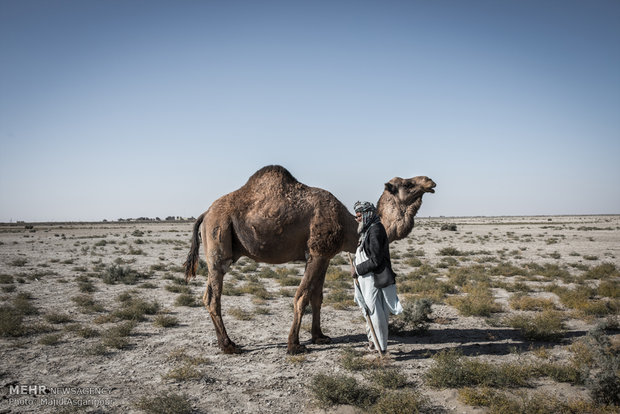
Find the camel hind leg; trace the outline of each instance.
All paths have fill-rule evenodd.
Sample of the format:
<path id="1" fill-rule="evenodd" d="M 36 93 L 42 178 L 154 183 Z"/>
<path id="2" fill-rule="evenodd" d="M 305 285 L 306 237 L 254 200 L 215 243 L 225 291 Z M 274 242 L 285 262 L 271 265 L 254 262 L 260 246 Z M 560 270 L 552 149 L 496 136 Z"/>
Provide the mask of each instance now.
<path id="1" fill-rule="evenodd" d="M 224 276 L 228 270 L 233 261 L 232 246 L 232 238 L 230 226 L 209 226 L 206 222 L 201 229 L 202 238 L 205 242 L 204 247 L 208 269 L 208 279 L 203 299 L 203 304 L 209 312 L 211 318 L 216 332 L 219 347 L 224 353 L 228 354 L 241 353 L 240 349 L 229 337 L 226 331 L 222 317 L 221 310 L 221 297 L 222 293 Z"/>
<path id="2" fill-rule="evenodd" d="M 329 264 L 329 258 L 321 256 L 312 257 L 311 255 L 308 259 L 304 276 L 297 290 L 294 300 L 294 320 L 288 338 L 288 353 L 293 354 L 301 353 L 306 351 L 305 346 L 301 345 L 299 341 L 299 333 L 304 310 L 313 297 L 317 288 L 322 289 L 326 270 Z M 319 323 L 313 319 L 313 342 L 315 338 L 315 323 Z M 313 318 L 316 314 L 320 319 L 320 314 L 315 313 L 315 301 L 313 301 Z M 320 324 L 317 325 L 320 333 Z"/>

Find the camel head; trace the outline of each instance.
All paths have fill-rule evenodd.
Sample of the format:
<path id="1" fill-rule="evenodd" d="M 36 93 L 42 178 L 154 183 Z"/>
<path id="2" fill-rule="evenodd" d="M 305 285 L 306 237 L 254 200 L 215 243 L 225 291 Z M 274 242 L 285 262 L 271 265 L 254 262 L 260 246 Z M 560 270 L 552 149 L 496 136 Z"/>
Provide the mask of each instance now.
<path id="1" fill-rule="evenodd" d="M 387 232 L 389 241 L 399 240 L 405 238 L 412 231 L 414 224 L 414 218 L 422 203 L 422 196 L 426 193 L 434 193 L 436 185 L 433 180 L 425 176 L 420 176 L 407 179 L 396 177 L 385 183 L 385 189 L 378 202 L 377 206 L 378 212 L 385 227 Z"/>
<path id="2" fill-rule="evenodd" d="M 385 191 L 387 192 L 396 198 L 400 204 L 409 205 L 421 197 L 426 193 L 434 193 L 435 191 L 436 183 L 428 177 L 424 176 L 419 176 L 408 179 L 404 179 L 399 177 L 395 177 L 385 184 Z"/>

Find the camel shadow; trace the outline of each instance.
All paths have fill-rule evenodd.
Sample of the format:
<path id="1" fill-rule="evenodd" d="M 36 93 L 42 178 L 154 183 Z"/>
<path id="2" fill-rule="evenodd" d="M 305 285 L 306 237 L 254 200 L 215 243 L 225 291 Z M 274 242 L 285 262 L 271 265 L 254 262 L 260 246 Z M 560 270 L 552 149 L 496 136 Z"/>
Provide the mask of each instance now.
<path id="1" fill-rule="evenodd" d="M 390 334 L 389 346 L 392 356 L 396 360 L 424 359 L 432 357 L 436 353 L 449 349 L 456 348 L 466 356 L 487 355 L 505 355 L 516 352 L 524 352 L 530 350 L 533 345 L 546 346 L 565 342 L 573 338 L 585 336 L 587 331 L 574 331 L 566 332 L 562 337 L 555 341 L 531 341 L 524 338 L 519 330 L 507 328 L 493 329 L 461 329 L 452 328 L 448 329 L 430 329 L 424 333 L 413 335 L 401 334 Z M 336 348 L 344 344 L 350 344 L 354 346 L 363 346 L 367 341 L 366 335 L 347 335 L 333 338 L 330 348 Z M 420 348 L 409 351 L 403 351 L 394 347 L 400 344 L 421 346 Z M 445 346 L 437 346 L 445 343 Z"/>
<path id="2" fill-rule="evenodd" d="M 517 352 L 524 352 L 530 350 L 532 346 L 547 346 L 562 343 L 574 338 L 587 335 L 587 331 L 569 331 L 555 341 L 531 341 L 524 338 L 519 330 L 510 328 L 466 329 L 450 328 L 448 329 L 431 329 L 422 333 L 411 333 L 390 334 L 389 347 L 393 360 L 402 361 L 429 358 L 442 351 L 454 348 L 459 350 L 464 356 L 491 355 L 505 355 Z M 345 346 L 358 347 L 365 347 L 368 341 L 367 335 L 362 333 L 337 336 L 332 336 L 332 342 L 328 344 L 312 344 L 310 340 L 300 341 L 307 347 L 306 352 L 314 352 L 341 349 Z M 239 344 L 243 354 L 261 352 L 269 350 L 287 350 L 287 342 L 274 341 L 265 343 Z M 407 352 L 400 349 L 394 349 L 399 345 L 417 345 L 421 347 Z"/>

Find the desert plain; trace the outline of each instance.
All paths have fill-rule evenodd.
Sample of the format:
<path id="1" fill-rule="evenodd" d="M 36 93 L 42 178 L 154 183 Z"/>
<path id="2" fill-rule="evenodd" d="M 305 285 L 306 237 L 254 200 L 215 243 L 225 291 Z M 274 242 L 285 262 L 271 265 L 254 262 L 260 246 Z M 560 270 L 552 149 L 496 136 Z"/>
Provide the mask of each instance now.
<path id="1" fill-rule="evenodd" d="M 237 356 L 220 353 L 211 319 L 201 301 L 207 274 L 203 268 L 195 280 L 186 285 L 182 266 L 189 249 L 193 221 L 129 221 L 90 223 L 0 223 L 0 385 L 0 413 L 79 412 L 309 413 L 416 412 L 476 413 L 495 412 L 618 412 L 618 381 L 620 288 L 620 216 L 537 216 L 511 217 L 417 218 L 414 230 L 407 238 L 390 244 L 400 299 L 408 312 L 393 318 L 388 353 L 384 358 L 365 350 L 367 343 L 362 312 L 353 302 L 353 284 L 344 252 L 333 258 L 326 277 L 322 315 L 322 330 L 333 339 L 331 345 L 310 344 L 311 314 L 305 314 L 300 341 L 307 346 L 307 354 L 287 355 L 286 341 L 292 321 L 292 297 L 304 271 L 304 262 L 268 265 L 241 258 L 225 277 L 222 310 L 228 334 L 244 351 Z"/>

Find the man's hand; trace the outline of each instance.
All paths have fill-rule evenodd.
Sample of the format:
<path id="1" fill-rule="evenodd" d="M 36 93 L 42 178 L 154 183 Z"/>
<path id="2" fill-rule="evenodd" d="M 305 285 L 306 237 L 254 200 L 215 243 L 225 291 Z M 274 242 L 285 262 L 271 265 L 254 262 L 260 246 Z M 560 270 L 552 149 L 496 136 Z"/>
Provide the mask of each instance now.
<path id="1" fill-rule="evenodd" d="M 353 278 L 357 278 L 358 276 L 356 270 L 356 269 L 352 264 L 351 269 L 351 277 Z"/>

